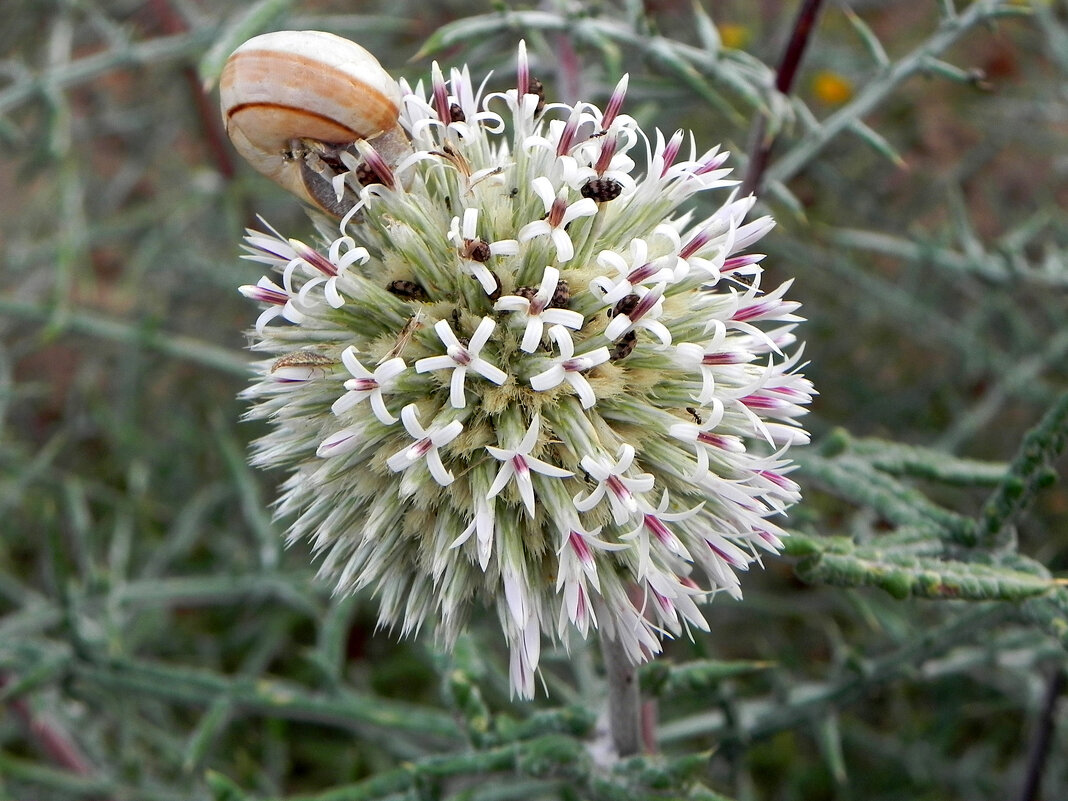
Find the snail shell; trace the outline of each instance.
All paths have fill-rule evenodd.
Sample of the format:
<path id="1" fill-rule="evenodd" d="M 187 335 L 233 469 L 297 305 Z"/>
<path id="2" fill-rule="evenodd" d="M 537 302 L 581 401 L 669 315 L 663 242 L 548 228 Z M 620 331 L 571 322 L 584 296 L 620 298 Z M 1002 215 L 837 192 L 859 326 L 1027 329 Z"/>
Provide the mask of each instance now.
<path id="1" fill-rule="evenodd" d="M 398 85 L 367 50 L 348 40 L 322 31 L 282 31 L 255 36 L 236 49 L 225 64 L 220 81 L 221 106 L 224 125 L 236 149 L 254 168 L 308 202 L 338 217 L 352 204 L 339 203 L 330 181 L 338 152 L 359 139 L 371 140 L 387 132 L 397 135 L 401 96 Z"/>

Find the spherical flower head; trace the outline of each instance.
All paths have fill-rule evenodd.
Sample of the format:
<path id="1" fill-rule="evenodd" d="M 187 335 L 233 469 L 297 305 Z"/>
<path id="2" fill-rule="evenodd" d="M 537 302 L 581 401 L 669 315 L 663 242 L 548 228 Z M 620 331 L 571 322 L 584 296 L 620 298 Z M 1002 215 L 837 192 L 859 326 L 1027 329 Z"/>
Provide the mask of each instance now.
<path id="1" fill-rule="evenodd" d="M 798 304 L 785 298 L 789 284 L 765 291 L 759 254 L 743 252 L 772 227 L 768 218 L 745 222 L 752 200 L 731 195 L 722 151 L 697 149 L 693 134 L 650 135 L 622 112 L 627 81 L 621 80 L 603 112 L 592 104 L 543 103 L 521 44 L 517 87 L 484 95 L 466 70 L 433 67 L 429 90 L 403 84 L 401 122 L 413 148 L 388 162 L 363 141 L 340 159 L 350 168 L 333 182 L 352 210 L 339 225 L 320 221 L 321 244 L 312 246 L 270 231 L 247 236 L 248 258 L 270 266 L 276 275 L 242 291 L 262 306 L 252 348 L 267 355 L 250 390 L 251 417 L 269 421 L 271 431 L 255 444 L 255 464 L 290 468 L 278 512 L 292 516 L 291 539 L 309 539 L 342 594 L 368 587 L 379 597 L 381 623 L 412 633 L 428 621 L 449 646 L 475 608 L 495 606 L 510 650 L 512 688 L 524 698 L 533 694 L 542 638 L 559 642 L 600 628 L 638 662 L 661 650 L 661 638 L 707 627 L 699 604 L 719 592 L 740 597 L 739 571 L 779 548 L 786 533 L 773 521 L 800 497 L 785 452 L 808 437 L 798 422 L 813 394 L 795 346 Z M 721 207 L 695 223 L 691 199 L 719 191 Z"/>

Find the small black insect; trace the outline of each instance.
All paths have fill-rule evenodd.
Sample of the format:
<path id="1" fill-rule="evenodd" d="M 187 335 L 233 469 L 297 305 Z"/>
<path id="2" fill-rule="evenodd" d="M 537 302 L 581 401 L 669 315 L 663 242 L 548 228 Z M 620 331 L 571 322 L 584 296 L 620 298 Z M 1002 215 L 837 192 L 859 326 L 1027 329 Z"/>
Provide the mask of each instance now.
<path id="1" fill-rule="evenodd" d="M 494 290 L 488 294 L 489 300 L 493 303 L 500 299 L 502 292 L 502 286 L 499 277 L 490 270 L 490 275 L 493 277 L 495 284 Z"/>
<path id="2" fill-rule="evenodd" d="M 516 288 L 514 294 L 517 296 L 531 301 L 536 295 L 539 288 L 534 286 L 523 286 Z"/>
<path id="3" fill-rule="evenodd" d="M 536 95 L 538 100 L 535 110 L 535 116 L 539 115 L 543 112 L 545 105 L 545 93 L 544 84 L 538 79 L 530 76 L 528 86 L 528 93 Z"/>
<path id="4" fill-rule="evenodd" d="M 624 335 L 611 346 L 609 350 L 610 360 L 617 361 L 627 358 L 634 350 L 637 344 L 637 334 L 633 330 Z"/>
<path id="5" fill-rule="evenodd" d="M 466 122 L 466 116 L 460 106 L 455 103 L 451 103 L 449 109 L 450 122 Z"/>
<path id="6" fill-rule="evenodd" d="M 558 280 L 557 286 L 548 304 L 548 308 L 567 308 L 571 298 L 570 288 L 566 280 L 562 279 Z"/>
<path id="7" fill-rule="evenodd" d="M 690 414 L 693 419 L 698 425 L 702 425 L 704 421 L 698 412 L 694 407 L 686 407 L 686 411 Z"/>
<path id="8" fill-rule="evenodd" d="M 570 288 L 565 279 L 559 279 L 553 294 L 546 305 L 546 308 L 567 308 L 571 298 Z M 514 295 L 530 300 L 534 298 L 540 289 L 540 286 L 521 286 L 514 291 Z"/>
<path id="9" fill-rule="evenodd" d="M 473 239 L 471 240 L 465 240 L 460 252 L 463 258 L 483 263 L 487 262 L 492 255 L 489 244 L 480 239 Z"/>
<path id="10" fill-rule="evenodd" d="M 608 202 L 617 198 L 621 193 L 623 188 L 622 184 L 613 178 L 595 177 L 586 182 L 580 189 L 580 194 L 585 198 L 591 198 L 600 203 Z"/>
<path id="11" fill-rule="evenodd" d="M 613 309 L 608 311 L 608 316 L 611 317 L 618 315 L 628 315 L 635 310 L 641 298 L 636 294 L 628 294 L 618 301 Z"/>
<path id="12" fill-rule="evenodd" d="M 391 293 L 405 300 L 425 302 L 429 299 L 425 290 L 422 286 L 415 282 L 407 280 L 396 280 L 389 283 L 385 289 Z"/>
<path id="13" fill-rule="evenodd" d="M 501 279 L 497 278 L 497 273 L 490 270 L 489 273 L 493 278 L 493 292 L 489 293 L 488 297 L 490 303 L 495 303 L 501 299 Z"/>
<path id="14" fill-rule="evenodd" d="M 365 162 L 361 161 L 357 166 L 354 172 L 355 179 L 363 186 L 367 186 L 381 184 L 382 180 L 374 170 Z"/>

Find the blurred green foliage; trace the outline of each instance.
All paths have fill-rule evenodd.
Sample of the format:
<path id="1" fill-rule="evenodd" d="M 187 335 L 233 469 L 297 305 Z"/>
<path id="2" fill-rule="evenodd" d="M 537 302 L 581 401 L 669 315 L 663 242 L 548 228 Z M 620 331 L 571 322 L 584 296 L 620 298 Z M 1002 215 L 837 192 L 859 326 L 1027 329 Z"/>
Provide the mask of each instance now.
<path id="1" fill-rule="evenodd" d="M 0 799 L 460 798 L 940 799 L 1068 797 L 1068 713 L 1056 701 L 1068 637 L 1068 564 L 1068 492 L 1055 482 L 1068 432 L 1068 5 L 1058 2 L 859 0 L 825 9 L 791 98 L 770 89 L 796 4 L 739 0 L 514 4 L 155 0 L 6 0 L 0 30 L 0 245 L 0 432 Z M 780 226 L 764 243 L 771 278 L 797 277 L 792 294 L 805 302 L 808 373 L 821 393 L 809 424 L 818 442 L 798 457 L 806 502 L 792 512 L 787 555 L 744 579 L 745 601 L 718 600 L 709 612 L 714 634 L 674 645 L 642 678 L 657 698 L 662 754 L 599 770 L 581 746 L 594 728 L 600 693 L 596 656 L 581 643 L 543 658 L 545 693 L 535 705 L 509 702 L 503 651 L 488 625 L 450 655 L 436 654 L 430 635 L 407 643 L 375 630 L 373 599 L 331 599 L 303 544 L 287 549 L 269 506 L 278 477 L 252 473 L 244 457 L 258 426 L 240 422 L 247 361 L 242 334 L 256 314 L 234 287 L 257 280 L 260 270 L 237 259 L 239 233 L 260 214 L 283 231 L 311 231 L 297 203 L 238 161 L 222 133 L 209 84 L 232 47 L 255 32 L 316 27 L 360 40 L 397 76 L 424 77 L 432 57 L 507 81 L 516 40 L 523 35 L 550 96 L 604 100 L 622 70 L 632 74 L 627 110 L 646 127 L 695 129 L 701 142 L 724 141 L 743 175 L 750 126 L 760 116 L 775 139 L 763 200 Z M 1045 717 L 1051 737 L 1045 761 L 1037 761 Z"/>

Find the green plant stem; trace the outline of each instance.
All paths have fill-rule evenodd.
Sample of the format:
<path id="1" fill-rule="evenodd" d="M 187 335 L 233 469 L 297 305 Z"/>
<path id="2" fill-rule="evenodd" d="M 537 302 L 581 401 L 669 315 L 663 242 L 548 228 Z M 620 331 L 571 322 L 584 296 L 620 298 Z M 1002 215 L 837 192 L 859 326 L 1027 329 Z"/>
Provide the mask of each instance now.
<path id="1" fill-rule="evenodd" d="M 957 16 L 943 21 L 939 27 L 926 41 L 903 58 L 889 66 L 858 93 L 855 98 L 825 120 L 790 149 L 767 171 L 767 181 L 784 183 L 796 175 L 820 153 L 834 138 L 880 106 L 897 87 L 912 76 L 925 73 L 931 60 L 952 46 L 973 28 L 994 18 L 1005 16 L 1021 16 L 1029 13 L 1026 8 L 1013 8 L 998 0 L 980 0 L 969 6 Z"/>
<path id="2" fill-rule="evenodd" d="M 81 775 L 48 767 L 0 752 L 0 778 L 32 786 L 37 789 L 45 788 L 55 792 L 46 797 L 83 798 L 99 801 L 103 799 L 136 799 L 144 801 L 199 801 L 204 796 L 193 796 L 188 793 L 149 789 L 139 786 L 122 785 L 102 777 Z M 41 797 L 35 794 L 23 796 L 29 798 Z"/>
<path id="3" fill-rule="evenodd" d="M 607 690 L 608 718 L 612 741 L 618 756 L 623 759 L 641 752 L 641 735 L 640 694 L 637 667 L 619 641 L 606 635 L 604 629 L 600 629 L 600 641 L 606 676 Z"/>
<path id="4" fill-rule="evenodd" d="M 1068 446 L 1068 393 L 1064 393 L 1049 409 L 1038 424 L 1026 434 L 1012 463 L 1009 476 L 991 495 L 983 507 L 979 522 L 979 545 L 989 548 L 1004 546 L 1011 540 L 1011 525 L 1021 513 L 1027 509 L 1045 482 L 1052 479 L 1051 464 Z"/>
<path id="5" fill-rule="evenodd" d="M 1020 359 L 1005 367 L 999 374 L 999 378 L 976 404 L 957 417 L 948 431 L 941 437 L 940 446 L 949 449 L 956 449 L 989 426 L 1011 396 L 1023 394 L 1025 390 L 1033 389 L 1039 378 L 1050 366 L 1060 363 L 1068 352 L 1068 330 L 1062 330 L 1051 336 L 1039 352 Z"/>
<path id="6" fill-rule="evenodd" d="M 712 736 L 724 742 L 745 743 L 796 727 L 864 697 L 874 689 L 917 669 L 925 662 L 949 651 L 959 644 L 979 636 L 988 637 L 995 626 L 1013 613 L 1007 604 L 988 604 L 971 608 L 941 626 L 932 627 L 904 646 L 858 667 L 847 668 L 837 677 L 826 682 L 797 685 L 788 699 L 762 700 L 740 704 L 730 719 L 722 712 L 705 713 L 672 721 L 661 726 L 658 736 L 662 744 L 696 736 Z"/>
<path id="7" fill-rule="evenodd" d="M 465 42 L 481 42 L 488 36 L 504 33 L 512 37 L 520 30 L 535 30 L 565 33 L 573 39 L 603 50 L 620 48 L 627 52 L 642 55 L 672 72 L 687 82 L 688 86 L 697 91 L 697 79 L 703 76 L 717 81 L 736 93 L 748 106 L 761 109 L 767 105 L 766 94 L 754 87 L 771 87 L 771 74 L 766 65 L 743 51 L 735 50 L 713 53 L 703 48 L 684 44 L 635 30 L 629 25 L 614 18 L 605 17 L 561 15 L 539 10 L 511 10 L 478 16 L 471 16 L 439 28 L 412 59 L 420 59 Z"/>
<path id="8" fill-rule="evenodd" d="M 427 757 L 392 770 L 380 773 L 359 783 L 339 787 L 314 795 L 287 796 L 276 801 L 371 801 L 411 792 L 448 778 L 466 776 L 479 776 L 486 789 L 496 786 L 509 786 L 518 778 L 538 780 L 540 787 L 532 786 L 528 798 L 580 798 L 592 801 L 631 801 L 635 799 L 677 799 L 693 797 L 681 793 L 682 787 L 690 785 L 695 775 L 707 764 L 708 754 L 700 753 L 672 760 L 636 758 L 612 771 L 606 771 L 588 758 L 584 742 L 564 735 L 552 734 L 533 739 L 473 752 Z M 486 773 L 506 774 L 493 782 L 486 781 Z M 719 796 L 703 795 L 698 797 L 716 800 Z M 566 794 L 559 793 L 564 788 L 572 792 Z M 420 798 L 431 796 L 416 794 Z"/>
<path id="9" fill-rule="evenodd" d="M 826 229 L 826 238 L 830 243 L 869 254 L 886 255 L 898 260 L 940 269 L 949 274 L 972 275 L 995 283 L 1017 285 L 1021 283 L 1064 288 L 1068 283 L 1068 275 L 1058 272 L 1043 272 L 1040 265 L 1028 263 L 1022 270 L 998 252 L 985 252 L 975 255 L 926 241 L 876 231 L 841 228 Z"/>
<path id="10" fill-rule="evenodd" d="M 14 698 L 7 702 L 11 710 L 20 721 L 39 748 L 54 764 L 77 775 L 88 776 L 93 773 L 93 769 L 87 757 L 78 744 L 51 716 L 36 714 L 25 698 Z M 10 682 L 10 677 L 0 673 L 0 689 Z"/>
<path id="11" fill-rule="evenodd" d="M 135 345 L 194 362 L 219 371 L 247 378 L 250 372 L 250 359 L 234 350 L 212 345 L 190 337 L 161 331 L 146 323 L 126 322 L 117 321 L 108 317 L 83 311 L 74 312 L 0 297 L 0 314 L 49 324 L 62 330 L 83 334 L 130 345 Z"/>
<path id="12" fill-rule="evenodd" d="M 976 525 L 974 520 L 938 506 L 917 490 L 889 475 L 877 470 L 866 460 L 846 455 L 830 459 L 809 452 L 798 455 L 797 460 L 805 476 L 840 496 L 873 509 L 890 522 L 899 526 L 935 526 L 949 539 L 969 544 L 974 542 Z"/>
<path id="13" fill-rule="evenodd" d="M 115 69 L 145 65 L 160 66 L 175 60 L 187 59 L 206 48 L 217 34 L 214 27 L 206 27 L 177 35 L 160 37 L 134 44 L 126 43 L 50 68 L 45 76 L 28 73 L 9 87 L 0 92 L 0 115 L 6 114 L 38 93 L 65 89 L 90 81 Z"/>
<path id="14" fill-rule="evenodd" d="M 1005 477 L 1009 468 L 1005 462 L 990 462 L 957 457 L 940 450 L 904 444 L 877 438 L 850 438 L 847 446 L 849 453 L 862 457 L 878 470 L 891 475 L 925 479 L 949 485 L 973 487 L 978 486 L 997 486 Z"/>
<path id="15" fill-rule="evenodd" d="M 380 737 L 382 731 L 413 733 L 429 737 L 455 738 L 460 730 L 449 714 L 410 703 L 368 697 L 352 692 L 316 693 L 290 682 L 239 677 L 231 678 L 211 672 L 134 660 L 115 660 L 97 664 L 78 660 L 72 662 L 71 671 L 78 679 L 123 693 L 154 697 L 181 704 L 208 705 L 222 698 L 228 698 L 236 709 L 278 717 L 336 726 Z"/>

